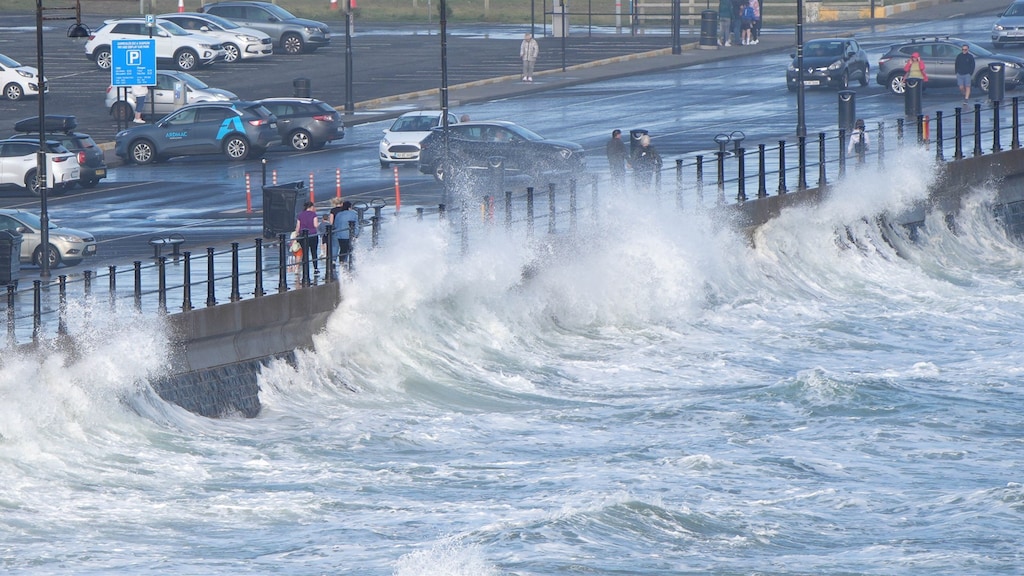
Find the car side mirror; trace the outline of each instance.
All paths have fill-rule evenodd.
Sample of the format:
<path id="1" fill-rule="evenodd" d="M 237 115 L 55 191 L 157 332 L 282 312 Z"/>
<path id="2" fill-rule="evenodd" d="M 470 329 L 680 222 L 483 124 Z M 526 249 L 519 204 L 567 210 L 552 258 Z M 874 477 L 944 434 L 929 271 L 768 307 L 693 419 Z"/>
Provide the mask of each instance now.
<path id="1" fill-rule="evenodd" d="M 210 28 L 208 26 L 204 25 L 200 27 L 200 31 L 205 32 L 209 32 L 210 30 Z"/>
<path id="2" fill-rule="evenodd" d="M 25 234 L 29 232 L 29 229 L 25 226 L 19 226 L 14 230 L 18 233 L 21 234 Z"/>

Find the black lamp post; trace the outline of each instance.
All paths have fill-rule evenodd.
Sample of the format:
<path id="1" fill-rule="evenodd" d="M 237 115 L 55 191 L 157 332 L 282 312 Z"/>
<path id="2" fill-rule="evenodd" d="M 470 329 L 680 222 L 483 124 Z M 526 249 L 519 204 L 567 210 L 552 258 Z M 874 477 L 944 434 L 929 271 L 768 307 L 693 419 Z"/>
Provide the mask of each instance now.
<path id="1" fill-rule="evenodd" d="M 346 112 L 354 112 L 353 82 L 352 76 L 353 68 L 351 35 L 352 23 L 352 0 L 346 0 L 345 37 L 345 74 L 346 78 L 345 95 L 345 108 Z"/>
<path id="2" fill-rule="evenodd" d="M 804 111 L 805 96 L 804 79 L 803 44 L 803 25 L 804 21 L 803 4 L 803 0 L 797 0 L 797 20 L 796 24 L 797 60 L 797 137 L 806 137 L 806 131 Z"/>
<path id="3" fill-rule="evenodd" d="M 84 38 L 90 35 L 89 29 L 81 23 L 81 15 L 80 0 L 76 0 L 75 7 L 43 9 L 42 0 L 36 0 L 37 81 L 38 97 L 38 115 L 39 149 L 37 153 L 37 183 L 40 199 L 40 243 L 42 250 L 40 261 L 40 278 L 50 278 L 49 243 L 49 221 L 47 201 L 48 197 L 48 168 L 46 142 L 45 99 L 46 85 L 44 71 L 43 20 L 76 20 L 68 29 L 67 34 L 69 38 Z M 50 16 L 44 16 L 44 9 L 56 13 L 65 13 L 70 10 L 75 10 L 75 16 L 64 16 L 57 14 Z"/>
<path id="4" fill-rule="evenodd" d="M 442 184 L 444 204 L 448 203 L 452 176 L 449 159 L 450 154 L 449 137 L 448 106 L 449 108 L 448 93 L 447 58 L 447 11 L 446 0 L 440 0 L 440 27 L 441 49 L 441 77 L 440 104 L 442 116 L 442 134 L 444 171 Z"/>

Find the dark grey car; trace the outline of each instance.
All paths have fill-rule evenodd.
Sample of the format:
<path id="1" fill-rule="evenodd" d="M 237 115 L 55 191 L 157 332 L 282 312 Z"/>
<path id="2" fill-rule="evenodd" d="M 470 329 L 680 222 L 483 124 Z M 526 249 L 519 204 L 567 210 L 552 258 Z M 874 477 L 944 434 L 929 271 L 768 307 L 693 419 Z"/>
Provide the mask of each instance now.
<path id="1" fill-rule="evenodd" d="M 322 148 L 328 142 L 340 140 L 344 137 L 345 131 L 342 115 L 327 103 L 312 98 L 269 98 L 257 101 L 276 116 L 282 143 L 298 151 L 315 150 Z"/>
<path id="2" fill-rule="evenodd" d="M 955 60 L 957 55 L 961 53 L 961 47 L 967 45 L 976 62 L 972 84 L 986 94 L 989 89 L 990 78 L 989 64 L 1000 63 L 1005 65 L 1004 70 L 1005 87 L 1013 88 L 1024 82 L 1024 59 L 1014 56 L 994 53 L 973 42 L 951 37 L 933 38 L 915 39 L 890 46 L 879 61 L 876 81 L 894 94 L 901 94 L 905 93 L 904 66 L 913 53 L 918 52 L 925 65 L 928 81 L 923 84 L 927 88 L 956 87 Z"/>
<path id="3" fill-rule="evenodd" d="M 325 23 L 296 17 L 283 8 L 269 2 L 242 0 L 228 0 L 200 6 L 199 12 L 213 14 L 232 21 L 239 25 L 256 29 L 266 33 L 273 39 L 276 48 L 286 53 L 295 54 L 314 51 L 320 47 L 330 45 L 330 29 Z"/>
<path id="4" fill-rule="evenodd" d="M 841 90 L 848 88 L 850 82 L 856 80 L 863 86 L 868 86 L 870 79 L 870 66 L 867 54 L 861 48 L 856 40 L 849 38 L 825 38 L 808 41 L 804 46 L 803 57 L 803 72 L 802 79 L 805 87 L 833 87 Z M 787 86 L 789 91 L 797 91 L 799 74 L 796 58 L 793 54 L 793 60 L 787 71 Z"/>

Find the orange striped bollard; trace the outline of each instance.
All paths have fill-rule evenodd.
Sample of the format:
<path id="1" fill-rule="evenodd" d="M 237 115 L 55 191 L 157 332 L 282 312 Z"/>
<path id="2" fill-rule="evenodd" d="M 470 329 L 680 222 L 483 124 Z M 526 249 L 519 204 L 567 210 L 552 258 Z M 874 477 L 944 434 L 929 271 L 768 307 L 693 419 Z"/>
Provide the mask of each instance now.
<path id="1" fill-rule="evenodd" d="M 342 196 L 341 175 L 341 171 L 339 167 L 336 171 L 336 197 L 340 200 Z"/>
<path id="2" fill-rule="evenodd" d="M 311 172 L 309 175 L 309 196 L 310 202 L 315 203 L 314 184 L 314 174 Z"/>
<path id="3" fill-rule="evenodd" d="M 923 118 L 923 139 L 927 144 L 930 140 L 930 118 L 927 114 Z"/>
<path id="4" fill-rule="evenodd" d="M 277 170 L 273 168 L 272 173 L 272 185 L 276 186 L 277 184 Z"/>
<path id="5" fill-rule="evenodd" d="M 398 165 L 393 168 L 394 172 L 395 188 L 395 210 L 396 214 L 400 211 L 401 205 L 401 199 L 399 179 Z"/>
<path id="6" fill-rule="evenodd" d="M 252 210 L 251 182 L 250 174 L 246 172 L 245 177 L 246 201 L 246 212 L 251 214 Z"/>

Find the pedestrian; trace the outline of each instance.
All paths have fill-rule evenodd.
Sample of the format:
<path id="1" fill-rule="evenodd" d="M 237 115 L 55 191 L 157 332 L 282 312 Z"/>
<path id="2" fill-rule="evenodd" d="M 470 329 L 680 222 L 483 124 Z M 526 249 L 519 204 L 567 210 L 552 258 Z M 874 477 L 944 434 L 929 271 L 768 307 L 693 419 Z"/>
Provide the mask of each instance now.
<path id="1" fill-rule="evenodd" d="M 972 82 L 976 64 L 974 56 L 969 52 L 969 46 L 965 44 L 961 49 L 961 53 L 956 56 L 955 63 L 955 72 L 959 89 L 964 99 L 964 105 L 969 103 Z"/>
<path id="2" fill-rule="evenodd" d="M 613 183 L 620 188 L 624 185 L 625 179 L 625 172 L 628 154 L 626 146 L 621 137 L 622 131 L 618 129 L 614 129 L 609 140 L 606 145 L 606 154 Z"/>
<path id="3" fill-rule="evenodd" d="M 918 52 L 914 52 L 904 66 L 905 73 L 903 77 L 903 82 L 906 83 L 910 79 L 918 79 L 923 83 L 928 81 L 928 77 L 925 71 L 925 63 L 922 61 Z M 922 85 L 922 90 L 924 86 Z"/>
<path id="4" fill-rule="evenodd" d="M 755 45 L 759 43 L 759 37 L 761 26 L 760 0 L 749 0 L 749 4 L 754 12 L 754 20 L 751 27 L 751 41 L 750 43 Z"/>
<path id="5" fill-rule="evenodd" d="M 143 111 L 149 91 L 148 86 L 140 85 L 133 85 L 131 88 L 131 92 L 135 100 L 135 113 L 134 122 L 140 124 L 145 122 L 143 118 Z"/>
<path id="6" fill-rule="evenodd" d="M 465 123 L 470 121 L 470 116 L 467 114 L 462 114 L 459 119 L 459 122 Z"/>
<path id="7" fill-rule="evenodd" d="M 744 0 L 731 0 L 731 10 L 732 14 L 731 19 L 731 31 L 730 36 L 731 42 L 738 46 L 741 45 L 742 39 L 742 14 L 745 4 Z"/>
<path id="8" fill-rule="evenodd" d="M 351 201 L 343 201 L 339 198 L 333 198 L 332 207 L 329 217 L 338 245 L 338 257 L 339 263 L 345 270 L 351 270 L 352 264 L 352 240 L 359 236 L 359 230 L 358 214 L 353 210 Z"/>
<path id="9" fill-rule="evenodd" d="M 631 164 L 633 169 L 635 181 L 638 188 L 650 188 L 655 173 L 661 169 L 662 165 L 662 159 L 651 143 L 649 135 L 644 134 L 639 141 L 639 146 L 633 151 Z"/>
<path id="10" fill-rule="evenodd" d="M 719 7 L 718 11 L 719 17 L 719 46 L 731 46 L 730 36 L 732 16 L 732 0 L 719 0 Z"/>
<path id="11" fill-rule="evenodd" d="M 865 129 L 865 122 L 861 119 L 856 119 L 854 130 L 851 134 L 847 148 L 847 154 L 851 154 L 856 155 L 858 162 L 863 162 L 868 151 L 870 139 Z"/>
<path id="12" fill-rule="evenodd" d="M 539 54 L 539 46 L 537 42 L 530 33 L 526 33 L 520 47 L 520 57 L 522 60 L 522 80 L 525 82 L 533 82 L 533 77 L 534 67 Z"/>
<path id="13" fill-rule="evenodd" d="M 752 29 L 756 18 L 755 11 L 748 1 L 744 1 L 741 6 L 741 37 L 742 45 L 752 45 Z"/>
<path id="14" fill-rule="evenodd" d="M 295 228 L 296 237 L 304 254 L 308 254 L 309 259 L 313 264 L 314 271 L 318 273 L 318 256 L 319 236 L 318 232 L 320 224 L 320 220 L 316 211 L 315 204 L 311 201 L 307 200 L 304 204 L 304 209 L 297 217 L 296 230 Z"/>

